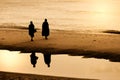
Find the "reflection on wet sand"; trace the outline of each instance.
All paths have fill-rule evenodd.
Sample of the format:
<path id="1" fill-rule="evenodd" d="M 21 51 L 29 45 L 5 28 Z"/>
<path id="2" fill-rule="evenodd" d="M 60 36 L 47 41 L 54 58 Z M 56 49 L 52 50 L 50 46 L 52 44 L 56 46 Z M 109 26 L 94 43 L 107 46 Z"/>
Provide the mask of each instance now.
<path id="1" fill-rule="evenodd" d="M 38 57 L 37 57 L 35 52 L 33 51 L 30 56 L 30 59 L 31 63 L 35 69 L 37 63 Z M 49 53 L 43 53 L 44 61 L 47 66 L 50 67 L 51 59 L 51 54 Z"/>
<path id="2" fill-rule="evenodd" d="M 32 67 L 36 67 L 36 65 L 38 58 L 35 53 L 36 52 L 32 52 L 30 56 L 31 64 L 34 66 Z"/>
<path id="3" fill-rule="evenodd" d="M 120 80 L 119 73 L 120 75 L 120 63 L 116 62 L 111 62 L 107 60 L 104 59 L 84 58 L 83 57 L 79 55 L 75 55 L 69 56 L 65 54 L 60 55 L 60 54 L 42 53 L 36 52 L 24 53 L 17 52 L 11 51 L 1 51 L 0 54 L 0 71 L 15 72 L 22 73 L 37 74 L 48 75 L 59 76 L 68 77 L 83 78 L 92 79 L 109 80 Z M 31 66 L 32 59 L 35 60 Z M 34 64 L 37 67 L 33 68 Z M 49 67 L 46 67 L 46 63 L 47 65 Z M 38 59 L 36 58 L 39 57 Z M 31 58 L 30 56 L 31 54 Z M 51 57 L 52 55 L 52 59 Z M 51 62 L 52 60 L 52 64 Z"/>
<path id="4" fill-rule="evenodd" d="M 47 53 L 49 54 L 43 54 L 44 58 L 45 65 L 46 63 L 48 67 L 50 67 L 51 59 L 51 54 Z"/>

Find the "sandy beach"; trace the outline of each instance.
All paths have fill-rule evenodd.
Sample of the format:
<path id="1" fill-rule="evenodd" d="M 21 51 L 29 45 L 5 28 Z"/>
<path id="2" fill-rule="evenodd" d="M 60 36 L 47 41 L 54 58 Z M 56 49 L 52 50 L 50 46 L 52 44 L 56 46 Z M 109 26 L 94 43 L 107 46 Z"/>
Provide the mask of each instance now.
<path id="1" fill-rule="evenodd" d="M 79 78 L 81 80 L 97 79 L 104 80 L 120 80 L 119 75 L 120 77 L 120 21 L 120 4 L 120 0 L 5 0 L 1 0 L 0 3 L 0 42 L 0 80 L 59 80 L 79 80 L 75 78 Z M 45 19 L 47 19 L 49 24 L 50 30 L 50 35 L 46 41 L 44 37 L 42 37 L 41 33 L 42 25 Z M 34 26 L 37 30 L 34 37 L 34 41 L 32 41 L 28 33 L 28 27 L 31 21 L 33 21 Z M 32 60 L 36 63 L 36 68 L 33 68 Z M 29 56 L 36 53 L 36 61 L 35 58 L 35 54 L 33 59 Z M 44 57 L 47 53 L 47 59 Z M 5 70 L 7 72 L 1 72 Z"/>
<path id="2" fill-rule="evenodd" d="M 55 30 L 51 30 L 50 37 L 49 35 L 48 40 L 45 40 L 44 37 L 41 36 L 41 30 L 37 30 L 36 34 L 35 32 L 34 42 L 30 41 L 30 37 L 28 34 L 28 30 L 24 30 L 18 29 L 16 30 L 12 29 L 10 30 L 6 29 L 2 29 L 4 30 L 0 30 L 0 49 L 3 50 L 20 51 L 22 52 L 20 53 L 31 53 L 32 51 L 45 53 L 58 54 L 68 54 L 74 56 L 83 56 L 88 58 L 92 58 L 92 57 L 96 58 L 105 59 L 116 62 L 120 62 L 120 44 L 119 46 L 120 39 L 120 35 L 118 34 L 98 33 L 100 34 L 98 34 L 83 33 L 72 31 Z M 25 74 L 12 73 L 0 72 L 0 80 L 8 80 L 11 78 L 11 79 L 15 76 L 19 77 L 19 80 L 51 80 L 49 79 L 58 80 L 56 79 L 63 80 L 90 80 L 88 79 L 83 79 L 67 78 L 63 77 L 45 76 L 41 75 Z"/>
<path id="3" fill-rule="evenodd" d="M 98 80 L 96 79 L 86 79 L 80 78 L 82 79 L 78 78 L 70 78 L 64 77 L 52 76 L 42 75 L 28 74 L 19 73 L 9 72 L 4 72 L 0 71 L 0 80 Z"/>
<path id="4" fill-rule="evenodd" d="M 32 52 L 32 51 L 45 53 L 58 54 L 64 54 L 75 55 L 79 55 L 87 57 L 92 57 L 108 59 L 112 61 L 120 61 L 120 44 L 119 46 L 120 39 L 120 35 L 118 34 L 108 34 L 106 33 L 96 34 L 78 33 L 74 31 L 70 31 L 56 30 L 51 30 L 50 37 L 49 35 L 48 40 L 45 40 L 44 37 L 41 36 L 41 30 L 37 30 L 37 32 L 35 34 L 34 40 L 32 43 L 30 40 L 30 36 L 28 34 L 28 30 L 9 30 L 3 29 L 5 30 L 0 30 L 0 49 L 5 49 L 13 51 L 19 51 L 29 53 L 27 52 Z"/>

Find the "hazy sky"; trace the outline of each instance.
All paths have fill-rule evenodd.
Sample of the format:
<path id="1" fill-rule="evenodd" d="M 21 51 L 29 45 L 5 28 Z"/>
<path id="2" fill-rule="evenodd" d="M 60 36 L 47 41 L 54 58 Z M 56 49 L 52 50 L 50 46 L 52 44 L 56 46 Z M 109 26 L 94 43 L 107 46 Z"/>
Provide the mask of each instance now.
<path id="1" fill-rule="evenodd" d="M 25 2 L 25 4 L 28 3 L 29 4 L 31 2 L 40 2 L 38 3 L 43 2 L 50 2 L 48 3 L 57 2 L 71 2 L 72 4 L 72 2 L 76 4 L 77 3 L 81 3 L 78 5 L 81 5 L 83 3 L 84 6 L 82 7 L 85 8 L 85 7 L 91 10 L 93 10 L 103 12 L 116 12 L 120 11 L 120 7 L 119 3 L 120 5 L 120 0 L 23 0 L 25 1 L 21 0 L 2 0 L 0 3 L 1 4 L 8 2 L 10 2 L 12 4 L 13 3 L 17 3 L 18 4 L 20 2 Z"/>
<path id="2" fill-rule="evenodd" d="M 70 24 L 72 20 L 75 20 L 75 24 L 85 24 L 91 25 L 89 24 L 94 24 L 94 21 L 96 21 L 96 23 L 104 24 L 115 25 L 119 25 L 120 13 L 120 0 L 4 0 L 0 1 L 0 21 L 2 23 L 13 22 L 18 23 L 16 22 L 23 24 L 21 23 L 27 24 L 29 24 L 25 22 L 32 19 L 37 22 L 40 22 L 39 19 L 41 20 L 45 17 L 49 18 L 51 21 L 53 18 L 53 22 L 56 21 L 59 21 L 55 23 L 57 24 L 57 27 L 60 22 L 60 26 L 63 22 L 63 25 Z M 38 17 L 39 16 L 41 17 Z"/>

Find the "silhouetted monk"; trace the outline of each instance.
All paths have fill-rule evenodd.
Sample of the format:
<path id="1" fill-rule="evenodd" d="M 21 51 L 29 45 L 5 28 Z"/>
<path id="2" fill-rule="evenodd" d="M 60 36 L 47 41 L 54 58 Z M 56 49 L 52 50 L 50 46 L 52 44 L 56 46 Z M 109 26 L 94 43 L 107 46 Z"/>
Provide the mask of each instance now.
<path id="1" fill-rule="evenodd" d="M 33 42 L 34 34 L 36 31 L 36 30 L 32 21 L 30 21 L 29 28 L 29 34 L 31 38 L 31 42 L 32 40 Z"/>
<path id="2" fill-rule="evenodd" d="M 50 67 L 51 59 L 51 54 L 42 54 L 44 55 L 44 59 L 45 65 L 46 63 L 48 67 Z"/>
<path id="3" fill-rule="evenodd" d="M 47 38 L 49 35 L 49 31 L 50 33 L 49 29 L 49 25 L 47 21 L 47 20 L 46 18 L 42 25 L 42 36 L 45 36 L 45 39 L 49 39 Z"/>
<path id="4" fill-rule="evenodd" d="M 37 60 L 38 58 L 35 54 L 35 52 L 32 52 L 30 56 L 31 60 L 31 65 L 32 63 L 33 67 L 36 67 Z"/>

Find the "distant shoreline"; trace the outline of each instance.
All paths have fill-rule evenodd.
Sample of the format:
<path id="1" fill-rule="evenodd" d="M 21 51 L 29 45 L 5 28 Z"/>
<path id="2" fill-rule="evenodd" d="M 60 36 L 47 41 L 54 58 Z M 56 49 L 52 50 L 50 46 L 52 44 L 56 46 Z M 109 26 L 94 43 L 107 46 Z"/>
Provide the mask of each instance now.
<path id="1" fill-rule="evenodd" d="M 96 30 L 98 31 L 94 30 L 68 30 L 64 29 L 66 30 L 60 29 L 51 29 L 51 31 L 70 31 L 83 33 L 87 33 L 96 34 L 101 34 L 99 33 L 103 34 L 101 33 L 105 34 L 103 33 L 114 34 L 120 34 L 120 30 L 108 30 L 110 29 L 106 30 Z M 4 30 L 28 30 L 28 27 L 26 26 L 15 26 L 17 25 L 11 26 L 6 26 L 8 25 L 4 26 L 6 25 L 0 25 L 0 28 Z M 41 30 L 41 28 L 36 28 L 37 30 Z"/>

